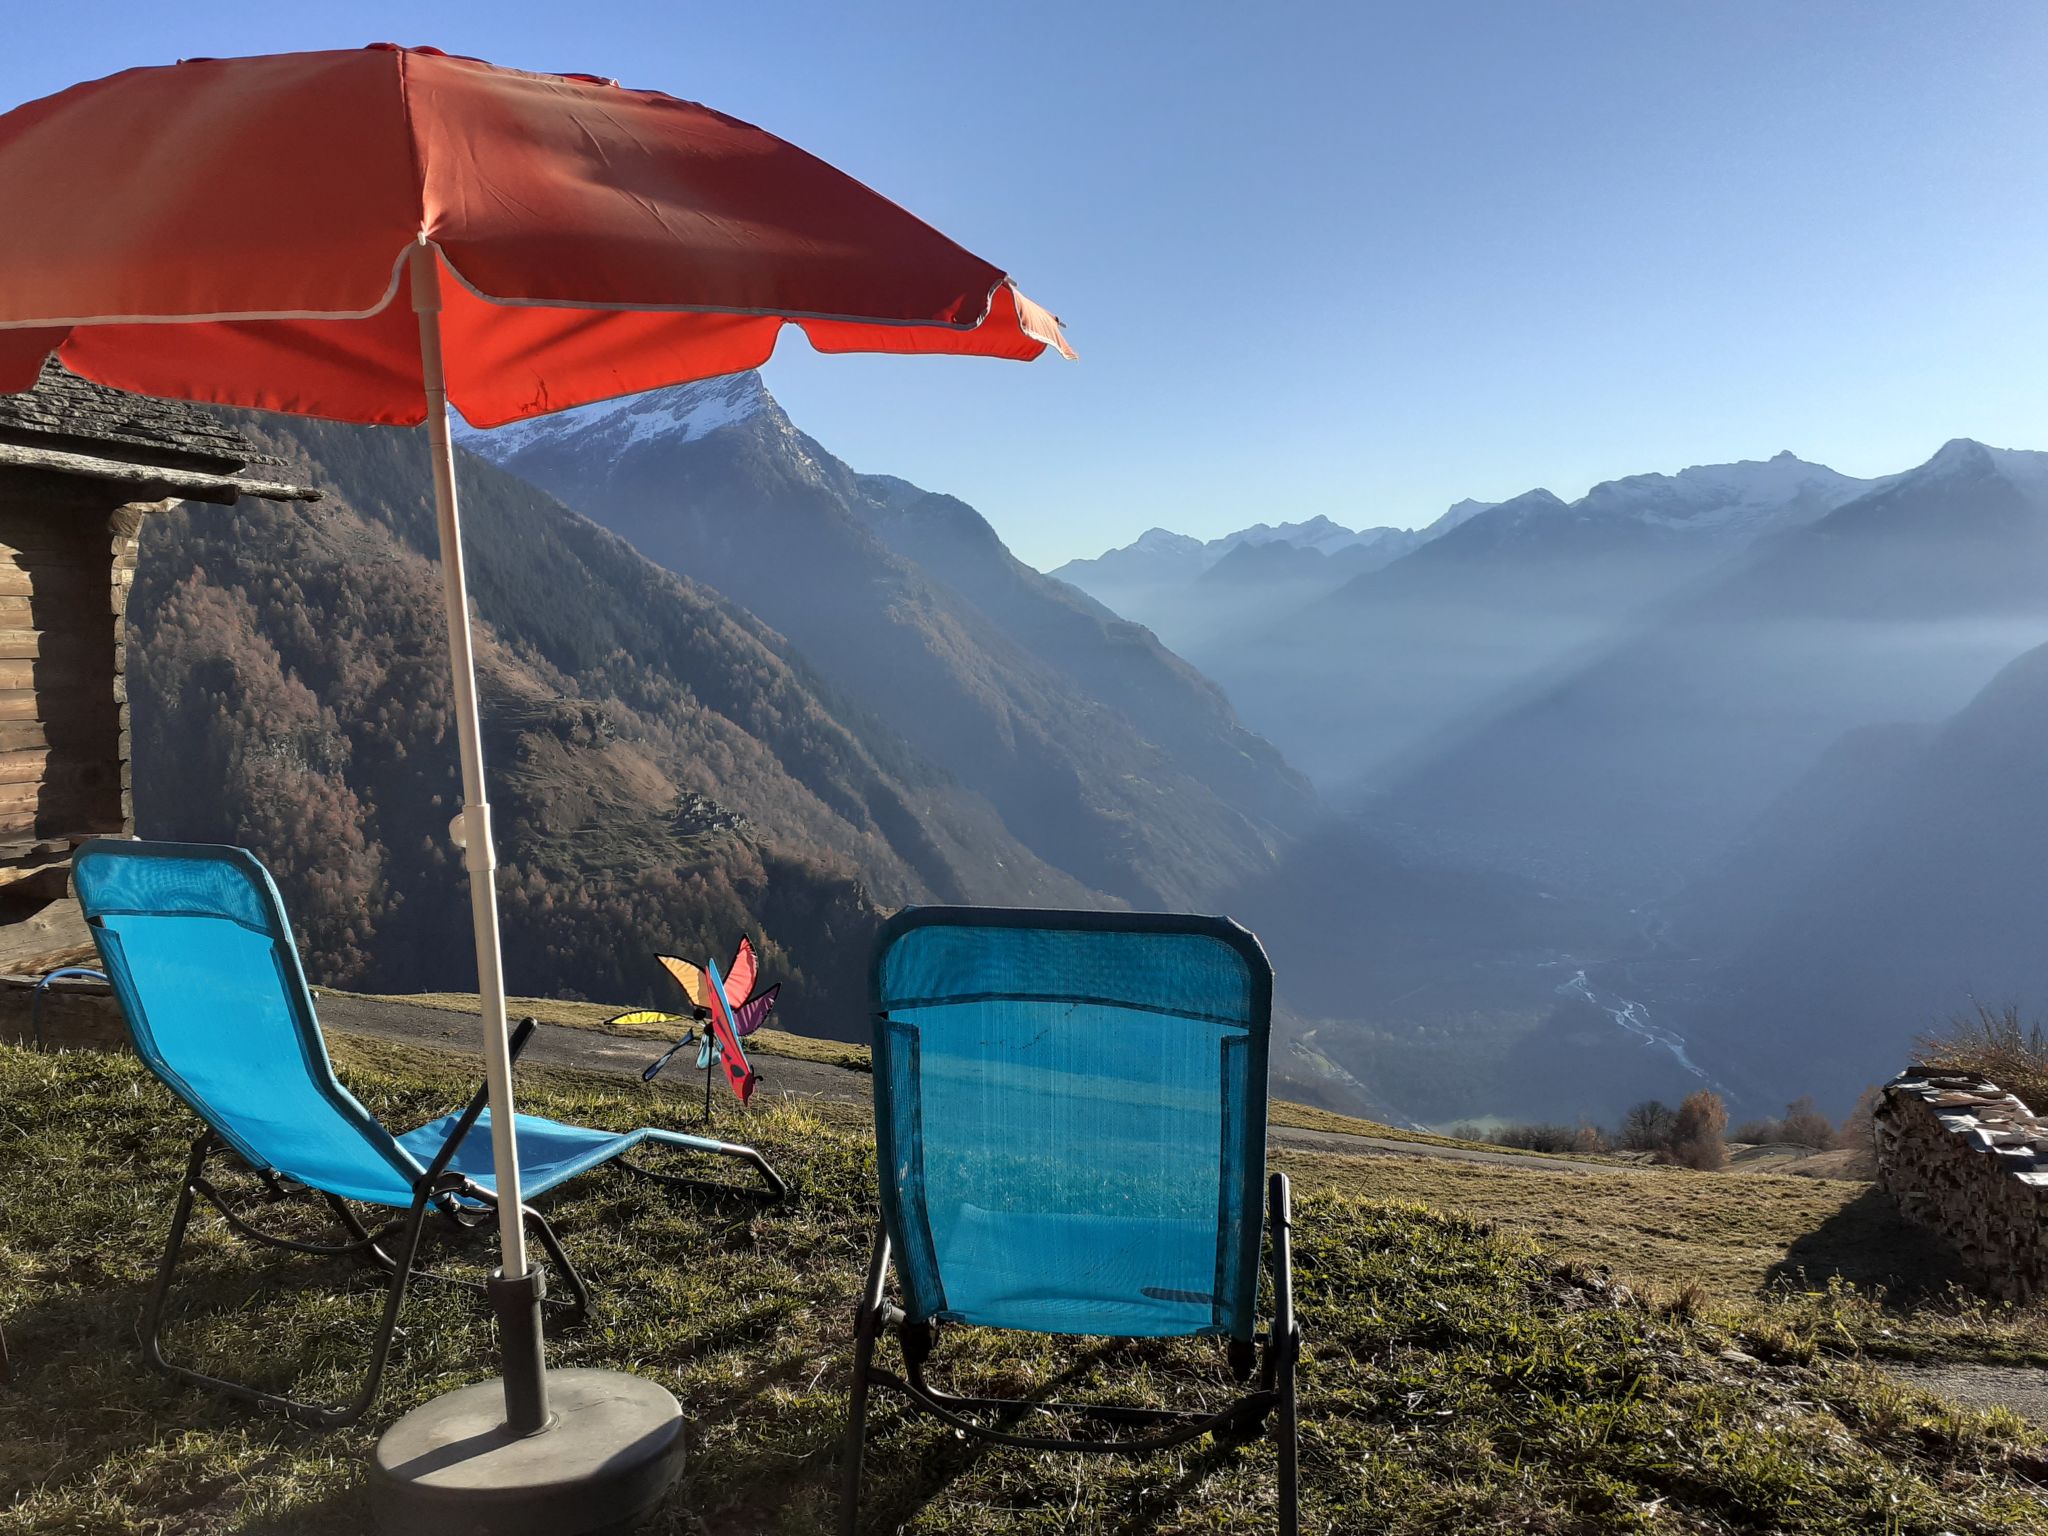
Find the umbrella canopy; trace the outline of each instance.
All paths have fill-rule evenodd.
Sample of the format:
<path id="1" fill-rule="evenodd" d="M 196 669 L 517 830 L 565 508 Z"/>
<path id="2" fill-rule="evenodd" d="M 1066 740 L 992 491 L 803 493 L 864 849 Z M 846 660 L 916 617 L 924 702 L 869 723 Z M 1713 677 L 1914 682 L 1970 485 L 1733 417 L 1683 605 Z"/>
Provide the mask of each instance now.
<path id="1" fill-rule="evenodd" d="M 847 175 L 770 134 L 705 107 L 588 76 L 521 73 L 430 49 L 372 48 L 179 63 L 85 83 L 0 116 L 0 391 L 30 388 L 49 352 L 81 376 L 141 393 L 429 430 L 464 797 L 457 829 L 469 872 L 505 1284 L 523 1288 L 524 1343 L 506 1335 L 507 1425 L 522 1434 L 549 1423 L 538 1342 L 539 1282 L 526 1263 L 490 832 L 448 405 L 480 427 L 761 364 L 789 324 L 823 352 L 960 353 L 1029 360 L 1051 346 L 1071 356 L 1053 316 L 1024 298 L 1004 274 Z"/>
<path id="2" fill-rule="evenodd" d="M 0 242 L 0 391 L 29 388 L 49 350 L 76 373 L 125 390 L 369 423 L 417 425 L 427 414 L 417 329 L 400 289 L 409 250 L 434 248 L 449 275 L 442 321 L 449 400 L 478 427 L 764 363 L 790 323 L 823 352 L 953 353 L 1027 359 L 1064 344 L 1055 318 L 1021 295 L 1005 274 L 846 174 L 771 134 L 704 106 L 586 76 L 527 74 L 427 49 L 371 48 L 178 63 L 85 83 L 0 115 L 0 202 L 11 224 Z"/>

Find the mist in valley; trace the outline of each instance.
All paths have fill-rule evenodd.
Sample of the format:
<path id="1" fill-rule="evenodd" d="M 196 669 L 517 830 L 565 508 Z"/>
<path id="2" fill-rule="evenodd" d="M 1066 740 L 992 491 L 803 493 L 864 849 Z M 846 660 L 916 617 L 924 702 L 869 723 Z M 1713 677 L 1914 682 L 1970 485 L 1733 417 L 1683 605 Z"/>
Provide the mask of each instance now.
<path id="1" fill-rule="evenodd" d="M 2048 970 L 2033 932 L 2048 854 L 2038 767 L 2048 756 L 2048 456 L 1956 442 L 1901 474 L 1860 482 L 1790 458 L 1610 482 L 1570 505 L 1542 491 L 1490 509 L 1304 602 L 1300 583 L 1235 581 L 1229 628 L 1204 635 L 1191 606 L 1174 613 L 1182 650 L 1219 680 L 1243 717 L 1312 777 L 1329 810 L 1326 826 L 1229 899 L 1275 953 L 1300 1077 L 1422 1124 L 1496 1116 L 1612 1123 L 1629 1102 L 1713 1087 L 1741 1114 L 1765 1114 L 1808 1092 L 1834 1115 L 1907 1062 L 1916 1038 L 1979 1004 L 2048 1010 Z M 1169 613 L 1214 565 L 1156 582 L 1146 601 Z"/>

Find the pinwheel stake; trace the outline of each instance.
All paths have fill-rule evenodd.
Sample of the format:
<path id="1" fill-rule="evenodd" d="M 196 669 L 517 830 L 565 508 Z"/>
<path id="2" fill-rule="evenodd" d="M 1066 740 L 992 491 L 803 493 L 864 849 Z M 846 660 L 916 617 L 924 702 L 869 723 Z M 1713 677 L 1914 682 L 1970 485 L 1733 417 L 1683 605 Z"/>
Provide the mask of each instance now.
<path id="1" fill-rule="evenodd" d="M 704 1124 L 709 1125 L 712 1117 L 712 1083 L 714 1070 L 722 1066 L 735 1095 L 746 1105 L 760 1080 L 741 1043 L 759 1029 L 773 1009 L 780 992 L 780 982 L 756 991 L 759 964 L 749 937 L 742 935 L 732 961 L 723 974 L 713 961 L 701 967 L 672 956 L 656 955 L 656 960 L 678 984 L 691 1005 L 687 1016 L 644 1010 L 622 1013 L 607 1022 L 613 1025 L 641 1025 L 682 1022 L 687 1017 L 693 1026 L 642 1072 L 643 1080 L 651 1083 L 681 1050 L 692 1044 L 699 1045 L 698 1067 L 705 1072 Z M 703 1035 L 696 1034 L 696 1025 L 703 1026 Z"/>
<path id="2" fill-rule="evenodd" d="M 830 165 L 758 128 L 695 104 L 593 77 L 511 71 L 428 48 L 373 47 L 128 68 L 0 115 L 0 391 L 31 388 L 50 354 L 87 380 L 140 393 L 372 425 L 428 427 L 463 790 L 460 824 L 470 887 L 502 1266 L 490 1289 L 500 1323 L 502 1378 L 454 1391 L 410 1413 L 383 1434 L 373 1464 L 373 1508 L 387 1531 L 569 1535 L 629 1523 L 657 1503 L 682 1469 L 680 1407 L 658 1383 L 618 1373 L 542 1370 L 540 1276 L 527 1263 L 491 839 L 448 411 L 453 404 L 478 428 L 761 365 L 792 326 L 822 352 L 947 353 L 1028 360 L 1064 343 L 1055 317 L 1023 297 L 1006 274 Z"/>

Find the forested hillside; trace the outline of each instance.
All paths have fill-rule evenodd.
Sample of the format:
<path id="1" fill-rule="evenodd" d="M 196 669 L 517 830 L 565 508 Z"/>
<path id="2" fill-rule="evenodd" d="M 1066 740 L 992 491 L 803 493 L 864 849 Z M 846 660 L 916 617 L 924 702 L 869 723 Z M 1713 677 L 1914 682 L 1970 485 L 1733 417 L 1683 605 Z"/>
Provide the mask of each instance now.
<path id="1" fill-rule="evenodd" d="M 499 833 L 508 978 L 514 990 L 627 999 L 658 994 L 650 951 L 709 952 L 751 928 L 772 973 L 789 980 L 785 1016 L 817 1032 L 855 1032 L 861 969 L 878 905 L 921 899 L 1086 904 L 1102 899 L 1020 846 L 989 807 L 833 692 L 779 636 L 702 586 L 652 566 L 622 541 L 525 484 L 465 456 L 461 471 L 480 639 L 491 791 Z M 423 441 L 417 435 L 251 416 L 237 422 L 329 497 L 317 508 L 185 509 L 149 520 L 130 617 L 138 825 L 143 835 L 242 842 L 260 852 L 282 884 L 315 976 L 337 984 L 390 990 L 473 985 L 460 862 L 445 833 L 460 798 Z"/>

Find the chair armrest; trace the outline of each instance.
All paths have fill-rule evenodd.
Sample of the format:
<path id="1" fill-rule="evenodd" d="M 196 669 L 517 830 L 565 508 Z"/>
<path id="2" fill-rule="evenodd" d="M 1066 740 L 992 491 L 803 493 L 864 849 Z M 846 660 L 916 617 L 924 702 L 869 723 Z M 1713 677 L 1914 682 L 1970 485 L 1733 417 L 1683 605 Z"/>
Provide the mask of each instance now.
<path id="1" fill-rule="evenodd" d="M 436 1155 L 425 1171 L 422 1182 L 431 1185 L 438 1179 L 488 1104 L 490 1086 L 487 1081 L 480 1085 Z M 515 1062 L 537 1028 L 538 1020 L 530 1016 L 521 1020 L 511 1033 L 509 1041 L 509 1060 Z"/>

